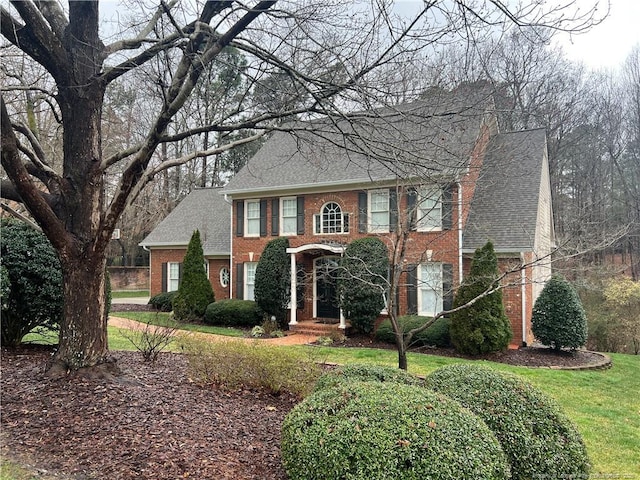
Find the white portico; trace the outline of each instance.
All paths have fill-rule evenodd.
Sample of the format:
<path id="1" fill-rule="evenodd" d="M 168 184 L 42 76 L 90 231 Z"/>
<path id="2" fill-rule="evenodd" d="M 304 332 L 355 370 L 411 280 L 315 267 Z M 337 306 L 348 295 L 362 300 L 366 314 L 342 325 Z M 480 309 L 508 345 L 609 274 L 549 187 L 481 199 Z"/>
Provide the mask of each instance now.
<path id="1" fill-rule="evenodd" d="M 343 312 L 338 307 L 335 286 L 335 281 L 331 281 L 332 275 L 337 269 L 339 258 L 344 254 L 345 246 L 337 243 L 315 243 L 287 248 L 286 252 L 290 255 L 291 265 L 291 275 L 290 282 L 291 286 L 290 319 L 289 326 L 298 324 L 297 317 L 298 302 L 297 293 L 298 281 L 297 274 L 298 270 L 297 259 L 297 254 L 307 254 L 315 257 L 313 273 L 313 295 L 314 299 L 313 316 L 316 317 L 334 316 L 330 313 L 324 314 L 330 310 L 334 311 L 340 322 L 339 329 L 345 329 L 347 325 Z"/>

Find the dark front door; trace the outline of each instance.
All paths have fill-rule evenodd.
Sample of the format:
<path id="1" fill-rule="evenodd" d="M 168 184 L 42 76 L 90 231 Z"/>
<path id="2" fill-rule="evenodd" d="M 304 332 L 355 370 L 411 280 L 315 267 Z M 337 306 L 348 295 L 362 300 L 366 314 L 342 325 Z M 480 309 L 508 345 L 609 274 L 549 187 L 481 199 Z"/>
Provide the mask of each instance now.
<path id="1" fill-rule="evenodd" d="M 338 259 L 334 257 L 323 257 L 315 261 L 316 285 L 316 317 L 321 318 L 336 319 L 340 319 L 340 312 L 338 304 L 337 291 L 337 275 Z"/>

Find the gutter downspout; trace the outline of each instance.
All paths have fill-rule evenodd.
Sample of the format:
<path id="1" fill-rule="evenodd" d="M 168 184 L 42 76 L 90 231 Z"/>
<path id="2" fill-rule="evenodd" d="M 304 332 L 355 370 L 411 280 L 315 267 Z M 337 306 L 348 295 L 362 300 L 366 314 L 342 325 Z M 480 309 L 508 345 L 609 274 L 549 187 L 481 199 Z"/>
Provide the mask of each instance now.
<path id="1" fill-rule="evenodd" d="M 526 295 L 526 269 L 524 268 L 525 260 L 524 256 L 524 252 L 521 252 L 520 255 L 523 267 L 521 270 L 521 309 L 522 339 L 521 343 L 523 347 L 527 347 L 526 334 L 527 314 L 526 310 L 527 306 Z"/>
<path id="2" fill-rule="evenodd" d="M 151 297 L 151 283 L 152 279 L 151 270 L 151 252 L 149 248 L 143 245 L 142 247 L 145 251 L 149 252 L 149 275 L 148 273 L 149 279 L 149 294 Z"/>
<path id="3" fill-rule="evenodd" d="M 235 280 L 235 270 L 232 263 L 233 255 L 233 202 L 229 200 L 229 196 L 225 193 L 223 197 L 225 202 L 229 204 L 230 214 L 230 241 L 229 264 L 229 299 L 233 299 L 233 287 Z"/>
<path id="4" fill-rule="evenodd" d="M 463 199 L 462 190 L 462 182 L 458 181 L 457 183 L 458 187 L 458 258 L 458 268 L 459 280 L 458 285 L 462 285 L 463 275 L 463 261 L 462 248 L 463 234 L 462 203 Z"/>

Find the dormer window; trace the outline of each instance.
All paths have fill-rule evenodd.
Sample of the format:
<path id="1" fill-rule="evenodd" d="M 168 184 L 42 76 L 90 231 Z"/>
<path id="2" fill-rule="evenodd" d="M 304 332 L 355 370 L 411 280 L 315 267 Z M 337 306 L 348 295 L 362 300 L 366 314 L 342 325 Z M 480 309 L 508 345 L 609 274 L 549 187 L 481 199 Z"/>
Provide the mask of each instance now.
<path id="1" fill-rule="evenodd" d="M 335 202 L 328 202 L 321 208 L 321 213 L 314 216 L 314 232 L 317 234 L 334 234 L 349 233 L 349 214 L 343 212 L 339 204 Z"/>

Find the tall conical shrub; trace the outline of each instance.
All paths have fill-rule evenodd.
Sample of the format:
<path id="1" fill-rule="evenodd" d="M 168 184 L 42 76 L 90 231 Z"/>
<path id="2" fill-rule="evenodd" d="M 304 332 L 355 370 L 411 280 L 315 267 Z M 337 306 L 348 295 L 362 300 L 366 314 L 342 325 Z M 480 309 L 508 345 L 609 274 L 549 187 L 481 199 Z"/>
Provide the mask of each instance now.
<path id="1" fill-rule="evenodd" d="M 199 231 L 195 230 L 189 243 L 183 262 L 183 275 L 176 295 L 173 301 L 174 318 L 179 321 L 184 321 L 201 320 L 204 316 L 206 309 L 209 304 L 214 302 L 214 293 L 206 273 L 204 255 Z"/>
<path id="2" fill-rule="evenodd" d="M 534 305 L 532 319 L 532 330 L 535 337 L 544 345 L 550 346 L 557 350 L 564 348 L 576 349 L 585 345 L 587 338 L 587 324 L 586 315 L 581 302 L 576 292 L 569 282 L 560 276 L 554 275 L 546 284 Z"/>
<path id="3" fill-rule="evenodd" d="M 499 290 L 478 299 L 481 295 L 495 285 L 499 275 L 497 258 L 491 241 L 484 246 L 476 250 L 472 262 L 470 273 L 458 290 L 454 299 L 454 308 L 464 305 L 477 298 L 473 304 L 451 315 L 451 321 L 450 334 L 452 343 L 458 352 L 474 355 L 489 353 L 503 350 L 507 348 L 512 337 L 512 330 L 502 302 L 502 292 Z"/>
<path id="4" fill-rule="evenodd" d="M 261 255 L 255 272 L 254 295 L 256 303 L 268 316 L 275 316 L 281 326 L 286 325 L 286 313 L 290 298 L 290 258 L 286 251 L 289 246 L 288 238 L 282 237 L 270 241 L 265 247 Z"/>

